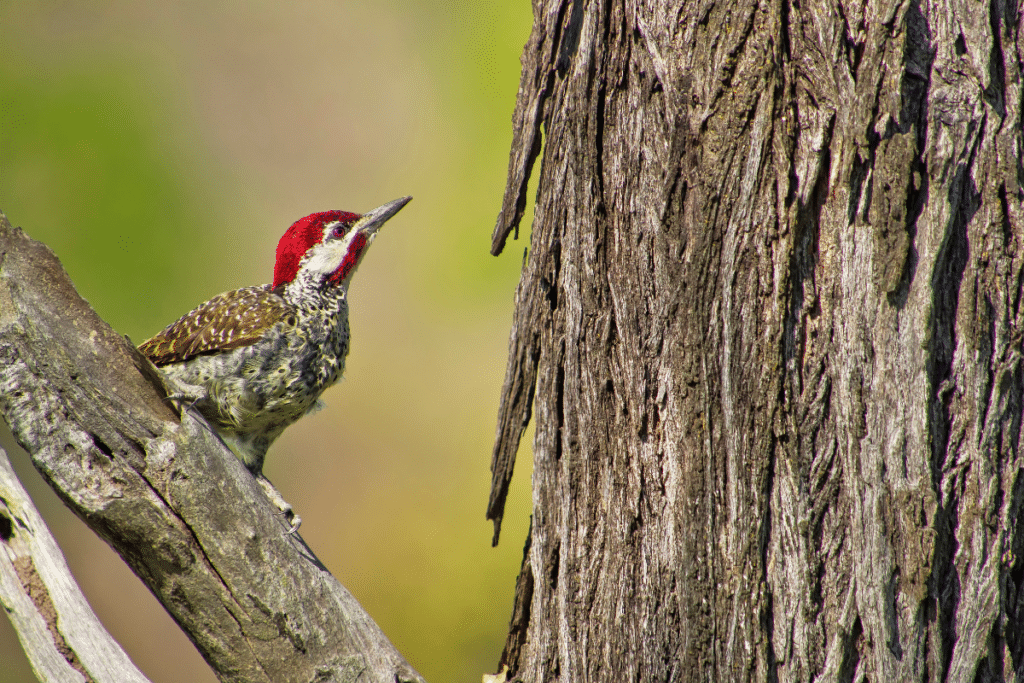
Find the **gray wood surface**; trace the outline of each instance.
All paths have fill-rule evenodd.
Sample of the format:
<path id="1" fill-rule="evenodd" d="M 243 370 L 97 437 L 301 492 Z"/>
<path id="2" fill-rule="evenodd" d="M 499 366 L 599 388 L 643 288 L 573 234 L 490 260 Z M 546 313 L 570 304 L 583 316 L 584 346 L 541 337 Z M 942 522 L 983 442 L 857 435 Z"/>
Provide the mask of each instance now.
<path id="1" fill-rule="evenodd" d="M 104 683 L 147 683 L 148 679 L 139 671 L 98 619 L 74 579 L 59 547 L 25 489 L 18 480 L 5 452 L 0 448 L 0 603 L 14 626 L 28 659 L 40 681 L 47 683 L 63 683 L 73 681 Z"/>

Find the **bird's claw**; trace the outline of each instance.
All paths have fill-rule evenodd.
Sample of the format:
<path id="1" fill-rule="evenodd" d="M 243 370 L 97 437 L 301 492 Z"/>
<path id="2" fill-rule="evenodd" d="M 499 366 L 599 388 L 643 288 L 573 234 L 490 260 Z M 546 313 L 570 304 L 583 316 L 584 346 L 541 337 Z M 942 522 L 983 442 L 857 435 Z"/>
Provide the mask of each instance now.
<path id="1" fill-rule="evenodd" d="M 205 388 L 201 386 L 189 384 L 179 381 L 173 380 L 169 380 L 168 385 L 172 392 L 167 394 L 164 399 L 176 405 L 182 415 L 190 411 L 199 402 L 207 398 L 208 394 Z"/>
<path id="2" fill-rule="evenodd" d="M 301 524 L 301 517 L 294 513 L 292 506 L 284 500 L 280 493 L 266 477 L 261 474 L 257 476 L 257 480 L 264 492 L 268 498 L 286 519 L 289 524 L 288 534 L 295 534 Z"/>
<path id="3" fill-rule="evenodd" d="M 197 398 L 190 396 L 179 394 L 165 396 L 165 400 L 166 400 L 172 403 L 177 407 L 180 414 L 184 415 L 192 410 L 192 409 L 201 398 Z"/>

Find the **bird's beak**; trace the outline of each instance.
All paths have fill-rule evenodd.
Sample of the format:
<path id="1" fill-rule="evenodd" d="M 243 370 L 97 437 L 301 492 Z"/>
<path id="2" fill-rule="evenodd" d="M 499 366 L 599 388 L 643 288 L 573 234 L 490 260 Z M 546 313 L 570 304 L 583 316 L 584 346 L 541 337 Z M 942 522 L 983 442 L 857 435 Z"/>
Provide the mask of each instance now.
<path id="1" fill-rule="evenodd" d="M 379 230 L 381 226 L 393 216 L 409 202 L 412 198 L 410 195 L 387 203 L 368 212 L 358 219 L 353 227 L 353 231 L 361 232 L 369 236 L 374 234 Z"/>

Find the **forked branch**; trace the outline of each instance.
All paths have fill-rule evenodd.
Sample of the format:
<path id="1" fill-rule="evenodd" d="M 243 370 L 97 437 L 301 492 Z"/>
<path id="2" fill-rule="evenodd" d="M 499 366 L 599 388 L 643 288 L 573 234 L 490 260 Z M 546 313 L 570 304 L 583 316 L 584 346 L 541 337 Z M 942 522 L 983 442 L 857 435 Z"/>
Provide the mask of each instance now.
<path id="1" fill-rule="evenodd" d="M 331 575 L 297 535 L 292 535 L 249 473 L 199 417 L 178 414 L 167 401 L 161 377 L 127 340 L 107 326 L 77 293 L 53 252 L 14 229 L 0 212 L 0 412 L 43 476 L 71 509 L 114 548 L 144 582 L 184 630 L 222 681 L 422 681 L 350 593 Z"/>

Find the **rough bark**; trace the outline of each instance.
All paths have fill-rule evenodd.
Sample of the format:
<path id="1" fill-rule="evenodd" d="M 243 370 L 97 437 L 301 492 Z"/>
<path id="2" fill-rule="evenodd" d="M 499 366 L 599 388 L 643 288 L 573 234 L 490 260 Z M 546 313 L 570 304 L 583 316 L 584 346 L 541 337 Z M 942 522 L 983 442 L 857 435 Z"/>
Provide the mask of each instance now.
<path id="1" fill-rule="evenodd" d="M 77 294 L 55 256 L 46 247 L 27 238 L 0 214 L 0 412 L 37 468 L 67 505 L 118 552 L 181 626 L 222 681 L 242 682 L 299 681 L 422 681 L 346 589 L 334 579 L 297 535 L 287 534 L 287 527 L 252 477 L 203 421 L 187 411 L 181 418 L 171 407 L 158 374 L 127 340 L 111 330 Z"/>
<path id="2" fill-rule="evenodd" d="M 1024 385 L 1020 360 L 1022 336 L 1022 40 L 1018 7 L 1013 2 L 800 2 L 657 3 L 615 0 L 535 0 L 533 31 L 524 52 L 508 184 L 491 251 L 498 253 L 521 216 L 530 169 L 545 138 L 529 255 L 519 284 L 494 454 L 490 517 L 498 529 L 521 431 L 535 411 L 533 518 L 503 663 L 521 681 L 1024 681 L 1024 487 L 1021 432 Z"/>
<path id="3" fill-rule="evenodd" d="M 12 623 L 36 675 L 43 682 L 147 683 L 148 679 L 138 670 L 113 638 L 104 628 L 77 585 L 56 542 L 25 490 L 17 479 L 4 451 L 0 448 L 0 602 Z"/>

